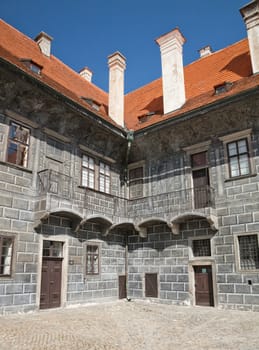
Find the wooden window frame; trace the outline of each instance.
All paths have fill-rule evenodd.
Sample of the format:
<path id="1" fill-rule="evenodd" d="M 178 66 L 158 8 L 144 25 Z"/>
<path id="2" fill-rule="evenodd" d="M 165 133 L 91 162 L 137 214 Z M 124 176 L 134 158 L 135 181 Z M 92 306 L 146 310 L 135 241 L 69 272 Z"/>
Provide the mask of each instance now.
<path id="1" fill-rule="evenodd" d="M 95 190 L 96 188 L 96 162 L 95 158 L 90 156 L 87 154 L 82 154 L 81 157 L 81 186 L 87 188 L 91 188 L 89 189 Z M 90 169 L 88 165 L 88 167 L 84 166 L 83 162 L 83 158 L 86 157 L 88 158 L 88 164 L 90 158 L 93 162 L 93 169 Z M 93 187 L 89 186 L 89 174 L 92 173 L 93 175 Z M 87 178 L 87 184 L 84 184 L 83 181 L 83 177 L 84 171 L 88 171 Z"/>
<path id="2" fill-rule="evenodd" d="M 7 162 L 26 169 L 28 168 L 29 161 L 30 143 L 31 133 L 31 129 L 27 126 L 13 120 L 10 121 L 8 136 L 7 148 L 6 155 L 6 162 Z M 25 164 L 20 165 L 22 164 L 17 163 L 17 155 L 16 157 L 16 161 L 14 162 L 10 161 L 9 158 L 9 154 L 10 144 L 16 144 L 17 146 L 21 146 L 25 148 L 27 153 L 26 158 Z M 12 139 L 10 134 L 13 126 L 18 126 L 18 127 L 26 129 L 28 132 L 28 141 L 27 143 L 17 139 L 13 138 Z"/>
<path id="3" fill-rule="evenodd" d="M 11 277 L 12 275 L 13 270 L 13 266 L 14 248 L 15 240 L 14 236 L 4 235 L 6 234 L 0 234 L 0 280 L 2 278 Z M 10 262 L 9 267 L 10 265 L 10 269 L 9 273 L 1 273 L 2 266 L 4 270 L 5 265 L 4 264 L 2 265 L 2 261 L 3 255 L 2 256 L 3 239 L 7 239 L 11 240 L 11 249 Z"/>
<path id="4" fill-rule="evenodd" d="M 227 143 L 227 152 L 229 171 L 229 177 L 232 178 L 240 177 L 244 176 L 248 176 L 251 174 L 251 170 L 249 150 L 248 142 L 247 138 L 243 138 L 241 139 L 235 140 Z M 248 168 L 248 173 L 246 174 L 241 174 L 240 161 L 241 156 L 242 156 L 245 155 L 247 156 Z M 238 169 L 238 175 L 236 175 L 232 176 L 231 159 L 233 159 L 235 158 L 237 159 Z M 246 147 L 246 152 L 240 153 L 239 154 L 239 150 L 238 143 L 241 141 L 245 141 Z M 237 153 L 234 155 L 230 155 L 229 149 L 229 145 L 231 144 L 235 144 L 236 145 Z"/>
<path id="5" fill-rule="evenodd" d="M 245 130 L 219 137 L 219 140 L 223 142 L 224 151 L 225 169 L 225 181 L 231 181 L 248 177 L 256 175 L 254 162 L 252 150 L 252 142 L 251 137 L 252 129 L 245 129 Z M 249 161 L 250 173 L 245 175 L 231 177 L 228 155 L 228 149 L 227 145 L 232 142 L 236 142 L 240 140 L 243 139 L 247 139 L 248 155 Z"/>
<path id="6" fill-rule="evenodd" d="M 109 194 L 111 193 L 111 170 L 110 165 L 102 161 L 99 161 L 99 170 L 98 175 L 99 179 L 98 184 L 98 190 L 101 192 Z M 101 190 L 101 178 L 103 178 L 104 182 L 104 190 L 105 191 Z M 102 173 L 101 170 L 101 165 L 102 163 L 104 167 L 104 171 Z M 106 167 L 108 167 L 108 176 L 106 172 L 106 171 Z"/>
<path id="7" fill-rule="evenodd" d="M 101 268 L 100 261 L 100 244 L 96 242 L 87 242 L 85 245 L 85 275 L 88 276 L 99 276 L 100 274 L 100 266 Z M 94 266 L 94 262 L 93 260 L 95 256 L 97 256 L 98 262 L 97 266 L 98 270 L 97 272 L 88 271 L 88 256 L 92 257 L 90 259 L 90 261 L 92 266 Z M 88 247 L 96 247 L 97 249 L 97 253 L 88 253 Z"/>

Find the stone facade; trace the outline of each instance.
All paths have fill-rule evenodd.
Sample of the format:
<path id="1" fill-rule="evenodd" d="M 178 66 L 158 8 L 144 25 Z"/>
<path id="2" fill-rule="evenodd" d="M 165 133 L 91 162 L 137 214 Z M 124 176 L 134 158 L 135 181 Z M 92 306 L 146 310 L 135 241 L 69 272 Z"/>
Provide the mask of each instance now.
<path id="1" fill-rule="evenodd" d="M 90 109 L 85 109 L 3 60 L 0 67 L 0 247 L 1 251 L 0 272 L 0 314 L 122 298 L 150 298 L 164 302 L 186 305 L 204 305 L 204 293 L 197 286 L 205 273 L 210 277 L 205 281 L 209 286 L 205 292 L 211 306 L 259 311 L 259 255 L 258 251 L 259 217 L 259 120 L 259 90 L 255 88 L 189 112 L 179 118 L 171 118 L 149 127 L 132 133 L 102 119 Z M 13 161 L 11 144 L 17 145 L 17 140 L 11 133 L 12 124 L 29 131 L 29 140 L 21 142 L 18 148 L 26 147 L 26 166 Z M 230 176 L 230 146 L 243 148 L 238 157 L 239 165 L 247 164 L 241 176 Z M 137 197 L 131 198 L 131 187 L 136 189 Z M 138 170 L 142 175 L 139 179 L 132 170 Z M 197 186 L 201 178 L 207 182 Z M 84 164 L 84 155 L 89 163 Z"/>

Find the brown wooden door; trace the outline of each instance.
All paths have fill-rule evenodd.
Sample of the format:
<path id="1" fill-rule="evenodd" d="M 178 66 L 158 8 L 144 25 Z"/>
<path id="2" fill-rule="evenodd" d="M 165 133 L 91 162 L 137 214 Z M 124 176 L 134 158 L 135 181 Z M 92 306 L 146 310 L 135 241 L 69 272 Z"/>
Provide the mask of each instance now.
<path id="1" fill-rule="evenodd" d="M 62 258 L 46 258 L 44 257 L 42 261 L 42 272 L 41 285 L 40 308 L 42 309 L 59 307 L 61 302 L 61 286 L 62 264 Z"/>
<path id="2" fill-rule="evenodd" d="M 119 299 L 122 299 L 127 297 L 126 284 L 126 275 L 121 275 L 123 276 L 119 276 Z"/>
<path id="3" fill-rule="evenodd" d="M 212 274 L 212 270 L 211 266 L 194 266 L 195 278 L 195 289 L 196 305 L 207 306 L 214 306 L 213 295 Z"/>
<path id="4" fill-rule="evenodd" d="M 158 296 L 158 289 L 157 278 L 157 274 L 155 273 L 146 273 L 145 276 L 145 296 L 148 297 L 152 297 L 157 298 Z"/>
<path id="5" fill-rule="evenodd" d="M 210 201 L 209 182 L 208 169 L 206 168 L 202 168 L 204 169 L 194 170 L 192 173 L 193 178 L 194 196 L 194 202 L 195 208 L 202 208 L 206 207 L 210 205 Z"/>

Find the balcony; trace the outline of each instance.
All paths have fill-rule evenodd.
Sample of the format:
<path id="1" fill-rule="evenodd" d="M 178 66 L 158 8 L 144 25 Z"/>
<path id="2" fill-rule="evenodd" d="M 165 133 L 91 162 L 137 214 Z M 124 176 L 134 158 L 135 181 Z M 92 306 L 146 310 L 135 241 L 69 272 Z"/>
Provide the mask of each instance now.
<path id="1" fill-rule="evenodd" d="M 215 200 L 214 189 L 208 186 L 193 188 L 155 195 L 129 200 L 91 189 L 78 186 L 71 177 L 48 169 L 38 172 L 39 195 L 53 195 L 55 200 L 66 201 L 66 206 L 70 206 L 77 209 L 81 212 L 86 209 L 88 214 L 100 214 L 104 216 L 120 218 L 122 220 L 150 217 L 151 216 L 155 217 L 173 216 L 178 214 L 203 208 L 214 208 Z"/>

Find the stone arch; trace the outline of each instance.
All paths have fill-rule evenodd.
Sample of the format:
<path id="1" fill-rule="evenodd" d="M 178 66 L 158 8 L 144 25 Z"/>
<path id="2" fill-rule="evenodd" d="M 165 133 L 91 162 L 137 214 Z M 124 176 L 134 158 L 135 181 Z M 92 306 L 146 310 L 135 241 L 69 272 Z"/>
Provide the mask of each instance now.
<path id="1" fill-rule="evenodd" d="M 37 229 L 38 228 L 40 224 L 42 224 L 44 220 L 48 219 L 50 216 L 51 215 L 63 216 L 63 217 L 71 219 L 72 223 L 72 230 L 76 230 L 76 228 L 83 218 L 81 214 L 75 210 L 64 208 L 60 207 L 62 208 L 55 208 L 50 211 L 45 212 L 44 214 L 39 217 L 35 224 L 35 229 Z"/>
<path id="2" fill-rule="evenodd" d="M 167 222 L 164 218 L 158 217 L 151 217 L 142 221 L 135 225 L 136 229 L 139 233 L 141 237 L 147 237 L 147 226 L 152 224 L 159 223 L 163 223 L 167 225 L 167 226 L 171 228 L 171 224 Z"/>
<path id="3" fill-rule="evenodd" d="M 183 214 L 180 214 L 172 218 L 170 223 L 173 235 L 174 234 L 179 234 L 180 232 L 180 223 L 182 223 L 190 219 L 195 218 L 201 218 L 206 219 L 209 224 L 211 229 L 215 231 L 219 230 L 218 229 L 218 220 L 216 216 L 211 213 L 207 214 L 201 212 L 196 211 L 192 212 L 187 212 Z"/>

